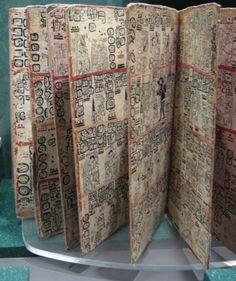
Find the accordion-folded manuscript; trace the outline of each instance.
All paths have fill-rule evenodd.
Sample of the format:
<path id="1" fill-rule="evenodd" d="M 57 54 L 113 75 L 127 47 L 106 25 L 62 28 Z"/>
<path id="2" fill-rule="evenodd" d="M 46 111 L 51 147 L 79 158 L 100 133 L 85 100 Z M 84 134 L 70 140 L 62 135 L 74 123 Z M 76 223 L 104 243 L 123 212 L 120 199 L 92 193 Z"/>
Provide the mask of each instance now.
<path id="1" fill-rule="evenodd" d="M 15 191 L 15 200 L 17 217 L 28 217 L 33 216 L 34 205 L 33 196 L 33 155 L 32 134 L 31 111 L 30 83 L 29 80 L 29 64 L 27 42 L 27 35 L 25 9 L 23 8 L 17 8 L 15 9 L 11 9 L 9 16 L 10 38 L 10 75 L 11 79 L 10 88 L 11 93 L 10 97 L 11 101 L 11 108 L 12 112 L 11 119 L 12 143 L 13 178 Z"/>
<path id="2" fill-rule="evenodd" d="M 236 55 L 235 46 L 236 9 L 222 9 L 216 4 L 208 4 L 192 7 L 179 11 L 168 7 L 142 4 L 130 4 L 127 8 L 103 6 L 67 5 L 36 6 L 10 10 L 10 44 L 13 168 L 17 215 L 22 217 L 35 215 L 40 236 L 49 236 L 65 232 L 65 245 L 69 249 L 80 243 L 82 253 L 87 254 L 118 229 L 129 222 L 130 232 L 131 260 L 137 262 L 151 238 L 165 212 L 179 233 L 202 263 L 207 265 L 209 261 L 209 251 L 212 234 L 232 250 L 236 251 L 234 239 L 236 232 L 236 86 Z"/>

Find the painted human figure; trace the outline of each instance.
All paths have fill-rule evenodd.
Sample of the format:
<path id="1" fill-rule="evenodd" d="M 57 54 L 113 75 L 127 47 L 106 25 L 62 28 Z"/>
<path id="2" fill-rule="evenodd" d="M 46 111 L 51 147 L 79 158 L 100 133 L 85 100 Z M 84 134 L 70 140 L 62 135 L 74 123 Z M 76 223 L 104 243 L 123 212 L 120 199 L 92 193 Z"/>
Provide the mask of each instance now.
<path id="1" fill-rule="evenodd" d="M 117 162 L 117 156 L 114 150 L 112 149 L 111 148 L 107 154 L 105 162 L 105 174 L 106 180 L 110 179 L 115 176 L 116 176 L 117 170 L 117 166 L 116 168 Z"/>
<path id="2" fill-rule="evenodd" d="M 161 100 L 160 115 L 159 122 L 160 120 L 165 118 L 165 98 L 166 90 L 166 86 L 164 82 L 164 80 L 161 76 L 159 80 L 158 79 L 158 84 L 160 87 L 157 93 L 158 96 L 160 96 Z"/>
<path id="3" fill-rule="evenodd" d="M 83 170 L 84 177 L 84 183 L 83 181 L 84 189 L 87 191 L 91 191 L 95 186 L 99 184 L 99 175 L 98 164 L 98 160 L 96 156 L 94 155 L 89 155 L 91 156 L 87 159 L 86 160 Z"/>

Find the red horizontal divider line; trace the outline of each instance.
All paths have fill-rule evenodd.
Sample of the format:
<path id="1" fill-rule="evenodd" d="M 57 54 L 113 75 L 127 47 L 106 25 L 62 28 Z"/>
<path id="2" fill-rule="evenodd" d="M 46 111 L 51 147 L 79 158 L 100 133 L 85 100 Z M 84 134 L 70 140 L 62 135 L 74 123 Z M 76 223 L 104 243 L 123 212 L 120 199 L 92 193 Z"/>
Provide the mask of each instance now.
<path id="1" fill-rule="evenodd" d="M 224 131 L 226 131 L 233 134 L 236 134 L 236 130 L 231 129 L 227 128 L 217 125 L 216 126 L 216 127 Z"/>
<path id="2" fill-rule="evenodd" d="M 229 71 L 232 72 L 236 72 L 236 67 L 227 66 L 223 65 L 219 65 L 218 68 L 218 69 L 223 70 Z"/>
<path id="3" fill-rule="evenodd" d="M 73 77 L 72 78 L 73 81 L 79 79 L 88 77 L 93 76 L 112 73 L 126 72 L 127 70 L 127 68 L 117 68 L 115 69 L 110 69 L 94 72 L 84 74 L 80 75 L 77 75 Z"/>

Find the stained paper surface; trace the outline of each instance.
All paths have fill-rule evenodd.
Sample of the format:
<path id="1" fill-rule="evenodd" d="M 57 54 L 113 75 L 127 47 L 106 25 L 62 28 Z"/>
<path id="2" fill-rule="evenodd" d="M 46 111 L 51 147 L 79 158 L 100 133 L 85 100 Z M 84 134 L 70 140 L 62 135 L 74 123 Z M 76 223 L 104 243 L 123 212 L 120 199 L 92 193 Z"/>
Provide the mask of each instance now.
<path id="1" fill-rule="evenodd" d="M 236 244 L 235 240 L 236 234 L 236 44 L 235 40 L 236 36 L 236 9 L 221 9 L 220 14 L 220 24 L 218 40 L 218 70 L 217 93 L 216 145 L 214 182 L 213 201 L 213 234 L 231 250 L 236 251 Z"/>
<path id="2" fill-rule="evenodd" d="M 34 177 L 35 183 L 35 193 L 36 215 L 40 236 L 49 236 L 63 231 L 63 221 L 61 200 L 57 153 L 56 130 L 54 115 L 54 108 L 52 92 L 52 83 L 50 74 L 48 54 L 48 37 L 46 17 L 47 8 L 44 6 L 33 6 L 27 8 L 27 26 L 29 34 L 28 44 L 30 51 L 29 62 L 30 60 L 30 81 L 32 106 L 33 137 L 35 156 L 35 172 Z"/>
<path id="3" fill-rule="evenodd" d="M 71 105 L 75 163 L 75 170 L 77 181 L 81 248 L 84 254 L 93 249 L 128 220 L 128 202 L 127 129 L 128 125 L 127 116 L 127 81 L 126 58 L 126 29 L 125 25 L 126 15 L 126 10 L 122 8 L 91 6 L 75 6 L 68 9 L 68 19 L 70 74 Z"/>
<path id="4" fill-rule="evenodd" d="M 31 105 L 29 84 L 29 65 L 27 45 L 27 38 L 26 21 L 25 8 L 16 8 L 10 9 L 9 16 L 10 38 L 10 62 L 11 98 L 11 118 L 12 140 L 13 177 L 15 193 L 16 213 L 18 217 L 32 217 L 34 208 L 33 191 L 33 179 L 32 156 L 33 152 L 32 139 L 31 112 Z"/>
<path id="5" fill-rule="evenodd" d="M 76 189 L 74 162 L 73 144 L 72 129 L 70 100 L 69 83 L 69 74 L 68 51 L 66 19 L 65 18 L 67 6 L 58 5 L 57 7 L 48 7 L 47 12 L 48 39 L 49 51 L 50 70 L 52 82 L 52 93 L 54 101 L 57 144 L 57 150 L 59 170 L 59 177 L 63 211 L 66 247 L 71 248 L 76 245 L 79 241 L 78 214 L 77 206 Z"/>
<path id="6" fill-rule="evenodd" d="M 140 4 L 128 5 L 128 86 L 129 108 L 129 181 L 130 213 L 130 229 L 132 261 L 136 262 L 144 250 L 165 211 L 167 197 L 172 120 L 175 79 L 176 57 L 176 49 L 178 26 L 178 15 L 176 10 L 160 6 L 153 6 Z"/>
<path id="7" fill-rule="evenodd" d="M 169 190 L 169 201 L 168 206 L 170 218 L 180 234 L 203 264 L 207 265 L 209 257 L 209 252 L 211 232 L 212 193 L 215 137 L 216 78 L 215 70 L 216 64 L 216 55 L 217 33 L 219 13 L 219 7 L 215 4 L 207 4 L 199 6 L 187 8 L 179 13 L 179 52 L 177 56 L 178 64 L 176 78 L 176 87 L 174 117 L 174 126 L 172 138 L 172 148 L 171 171 Z"/>

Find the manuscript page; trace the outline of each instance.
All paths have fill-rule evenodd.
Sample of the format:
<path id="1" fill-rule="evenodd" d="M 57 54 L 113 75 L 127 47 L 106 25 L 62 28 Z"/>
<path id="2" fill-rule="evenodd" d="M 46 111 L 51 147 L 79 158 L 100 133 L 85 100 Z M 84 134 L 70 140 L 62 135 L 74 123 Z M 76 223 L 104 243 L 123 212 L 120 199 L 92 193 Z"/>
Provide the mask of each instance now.
<path id="1" fill-rule="evenodd" d="M 216 130 L 216 142 L 215 165 L 214 181 L 213 200 L 213 234 L 229 248 L 233 251 L 236 251 L 236 171 L 236 39 L 236 9 L 220 9 L 220 19 L 218 53 L 218 70 L 217 93 L 217 107 Z"/>
<path id="2" fill-rule="evenodd" d="M 174 119 L 174 125 L 172 139 L 172 148 L 171 171 L 169 189 L 169 201 L 168 206 L 170 218 L 180 234 L 190 247 L 195 254 L 204 265 L 208 265 L 211 230 L 212 194 L 215 138 L 216 77 L 215 69 L 216 65 L 216 55 L 217 33 L 219 13 L 219 6 L 215 4 L 207 4 L 188 8 L 179 12 L 179 33 L 177 63 L 176 85 Z"/>
<path id="3" fill-rule="evenodd" d="M 101 6 L 78 6 L 68 8 L 68 28 L 70 75 L 70 87 L 75 166 L 77 184 L 81 248 L 83 253 L 87 253 L 93 249 L 121 226 L 128 221 L 128 204 L 127 131 L 128 124 L 127 117 L 127 81 L 126 58 L 126 12 L 124 8 Z"/>
<path id="4" fill-rule="evenodd" d="M 132 261 L 136 262 L 151 239 L 153 233 L 165 212 L 167 195 L 171 138 L 173 105 L 175 82 L 176 56 L 176 49 L 178 29 L 178 14 L 176 10 L 161 6 L 154 6 L 142 4 L 132 4 L 128 6 L 127 16 L 128 18 L 128 77 L 129 123 L 129 191 L 130 233 Z"/>
<path id="5" fill-rule="evenodd" d="M 46 17 L 46 6 L 30 6 L 27 9 L 28 44 L 30 52 L 29 56 L 30 68 L 30 80 L 32 107 L 33 140 L 35 155 L 35 167 L 34 172 L 35 188 L 36 216 L 40 236 L 50 236 L 59 233 L 63 231 L 63 219 L 62 212 L 60 188 L 58 170 L 57 152 L 56 141 L 56 132 L 54 116 L 54 109 L 52 93 L 52 86 L 49 66 L 48 53 L 48 37 Z"/>
<path id="6" fill-rule="evenodd" d="M 65 18 L 67 6 L 63 5 L 58 5 L 56 6 L 49 6 L 47 10 L 48 41 L 49 49 L 50 72 L 52 80 L 52 94 L 54 102 L 55 114 L 54 114 L 56 126 L 57 146 L 57 150 L 59 170 L 59 177 L 64 223 L 65 240 L 67 248 L 69 249 L 78 244 L 79 240 L 78 213 L 77 205 L 76 186 L 74 166 L 74 156 L 73 147 L 72 126 L 70 104 L 69 79 L 68 45 L 67 34 L 66 18 Z"/>
<path id="7" fill-rule="evenodd" d="M 14 183 L 15 196 L 16 214 L 19 217 L 31 217 L 34 215 L 33 184 L 33 152 L 32 137 L 31 114 L 31 102 L 29 84 L 29 66 L 27 42 L 26 17 L 25 8 L 16 8 L 10 9 L 9 16 L 10 38 L 9 44 L 10 46 L 10 63 L 11 103 L 11 118 L 12 140 L 13 181 Z"/>

